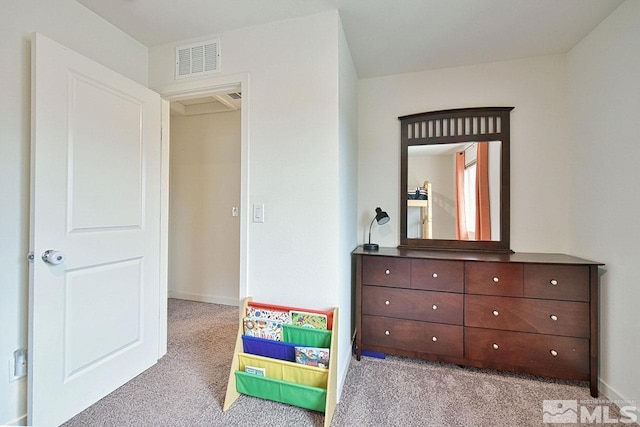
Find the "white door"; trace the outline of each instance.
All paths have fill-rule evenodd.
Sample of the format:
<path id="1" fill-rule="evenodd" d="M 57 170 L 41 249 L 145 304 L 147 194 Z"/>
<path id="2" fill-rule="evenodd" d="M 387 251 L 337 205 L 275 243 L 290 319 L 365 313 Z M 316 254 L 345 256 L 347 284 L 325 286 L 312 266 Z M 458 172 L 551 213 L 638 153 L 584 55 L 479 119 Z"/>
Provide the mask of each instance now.
<path id="1" fill-rule="evenodd" d="M 157 362 L 159 349 L 159 303 L 160 287 L 161 101 L 158 94 L 36 33 L 32 41 L 32 112 L 31 247 L 35 259 L 30 263 L 28 425 L 59 425 Z M 61 251 L 52 257 L 53 264 L 43 261 L 42 254 L 48 250 Z"/>

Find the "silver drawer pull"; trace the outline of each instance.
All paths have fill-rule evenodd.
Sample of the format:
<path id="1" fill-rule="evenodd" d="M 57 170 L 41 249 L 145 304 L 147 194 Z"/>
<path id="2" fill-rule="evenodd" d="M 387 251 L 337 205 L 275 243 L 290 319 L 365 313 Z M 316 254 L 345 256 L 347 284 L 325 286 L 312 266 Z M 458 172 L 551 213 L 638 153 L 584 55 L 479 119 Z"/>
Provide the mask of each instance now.
<path id="1" fill-rule="evenodd" d="M 558 285 L 558 281 L 555 279 L 551 279 L 549 283 L 554 286 Z"/>
<path id="2" fill-rule="evenodd" d="M 390 305 L 390 301 L 388 300 L 386 300 L 385 303 L 385 305 Z"/>
<path id="3" fill-rule="evenodd" d="M 555 357 L 559 354 L 558 353 L 557 351 L 552 349 L 550 352 L 551 355 Z"/>
<path id="4" fill-rule="evenodd" d="M 437 337 L 435 336 L 433 336 L 432 339 L 433 342 L 437 342 Z"/>
<path id="5" fill-rule="evenodd" d="M 499 282 L 499 278 L 497 277 L 493 277 L 493 279 L 492 279 L 494 283 L 498 283 Z"/>
<path id="6" fill-rule="evenodd" d="M 388 335 L 386 336 L 390 335 L 390 331 L 386 330 L 385 333 L 385 335 Z"/>
<path id="7" fill-rule="evenodd" d="M 386 269 L 385 272 L 386 275 L 389 275 L 390 274 L 390 270 L 388 269 Z"/>
<path id="8" fill-rule="evenodd" d="M 500 313 L 496 310 L 495 309 L 492 313 L 493 315 L 497 317 L 499 314 Z"/>
<path id="9" fill-rule="evenodd" d="M 558 320 L 558 316 L 555 315 L 551 315 L 550 318 L 551 320 L 556 321 Z"/>
<path id="10" fill-rule="evenodd" d="M 437 310 L 438 306 L 435 304 L 433 304 L 432 307 L 433 310 Z"/>
<path id="11" fill-rule="evenodd" d="M 438 278 L 438 274 L 437 273 L 433 273 L 432 276 L 434 278 Z"/>
<path id="12" fill-rule="evenodd" d="M 492 346 L 494 350 L 500 349 L 499 348 L 498 344 L 494 343 Z"/>

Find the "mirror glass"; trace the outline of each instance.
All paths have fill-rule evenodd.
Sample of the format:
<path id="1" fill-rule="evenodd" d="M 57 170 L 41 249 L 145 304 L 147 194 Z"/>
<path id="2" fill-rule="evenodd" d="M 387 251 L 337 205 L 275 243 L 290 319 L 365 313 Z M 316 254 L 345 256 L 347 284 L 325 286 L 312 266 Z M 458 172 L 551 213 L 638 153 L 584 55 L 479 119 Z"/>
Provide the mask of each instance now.
<path id="1" fill-rule="evenodd" d="M 501 141 L 489 141 L 486 169 L 482 167 L 482 159 L 478 162 L 478 143 L 474 142 L 454 143 L 435 145 L 408 146 L 407 175 L 407 238 L 412 239 L 481 240 L 500 241 L 500 207 Z M 486 234 L 476 233 L 477 209 L 478 202 L 477 196 L 480 191 L 487 191 L 483 196 L 489 203 L 484 209 L 488 216 L 488 225 L 484 223 Z M 461 180 L 456 180 L 456 157 L 463 157 L 465 161 L 459 162 L 462 166 Z M 487 186 L 483 187 L 477 179 L 477 173 L 485 170 Z M 457 209 L 457 183 L 459 183 L 463 201 Z M 463 234 L 458 231 L 458 217 L 463 224 Z"/>
<path id="2" fill-rule="evenodd" d="M 400 155 L 400 249 L 465 250 L 510 253 L 510 114 L 514 107 L 475 107 L 469 108 L 426 112 L 399 117 L 401 150 Z"/>

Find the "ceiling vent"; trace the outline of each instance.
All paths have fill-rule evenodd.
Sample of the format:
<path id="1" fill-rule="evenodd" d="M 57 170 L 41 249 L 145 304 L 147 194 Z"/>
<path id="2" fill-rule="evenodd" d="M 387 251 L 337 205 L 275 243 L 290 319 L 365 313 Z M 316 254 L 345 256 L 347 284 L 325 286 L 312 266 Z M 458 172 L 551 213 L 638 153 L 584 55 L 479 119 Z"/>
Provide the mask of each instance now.
<path id="1" fill-rule="evenodd" d="M 227 95 L 231 98 L 235 100 L 237 100 L 241 99 L 241 94 L 240 92 L 236 92 L 234 93 L 228 93 Z"/>
<path id="2" fill-rule="evenodd" d="M 205 41 L 183 46 L 176 47 L 176 70 L 175 79 L 200 76 L 216 73 L 220 71 L 220 39 Z"/>

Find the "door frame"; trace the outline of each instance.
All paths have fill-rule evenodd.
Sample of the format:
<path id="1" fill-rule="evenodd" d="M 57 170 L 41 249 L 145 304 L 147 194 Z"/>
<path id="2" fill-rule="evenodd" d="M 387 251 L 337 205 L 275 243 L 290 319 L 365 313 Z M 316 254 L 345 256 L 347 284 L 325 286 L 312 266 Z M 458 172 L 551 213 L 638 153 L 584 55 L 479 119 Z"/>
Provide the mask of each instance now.
<path id="1" fill-rule="evenodd" d="M 241 174 L 240 207 L 240 229 L 239 282 L 238 303 L 248 296 L 248 263 L 249 199 L 249 166 L 248 162 L 249 144 L 248 124 L 249 120 L 249 73 L 223 75 L 188 81 L 182 81 L 151 89 L 159 93 L 163 100 L 162 113 L 162 161 L 161 172 L 162 176 L 161 203 L 161 254 L 160 258 L 161 278 L 163 285 L 159 296 L 160 300 L 160 335 L 159 356 L 166 354 L 168 279 L 168 258 L 169 182 L 169 132 L 170 120 L 169 101 L 208 96 L 231 90 L 242 92 L 241 105 Z"/>

